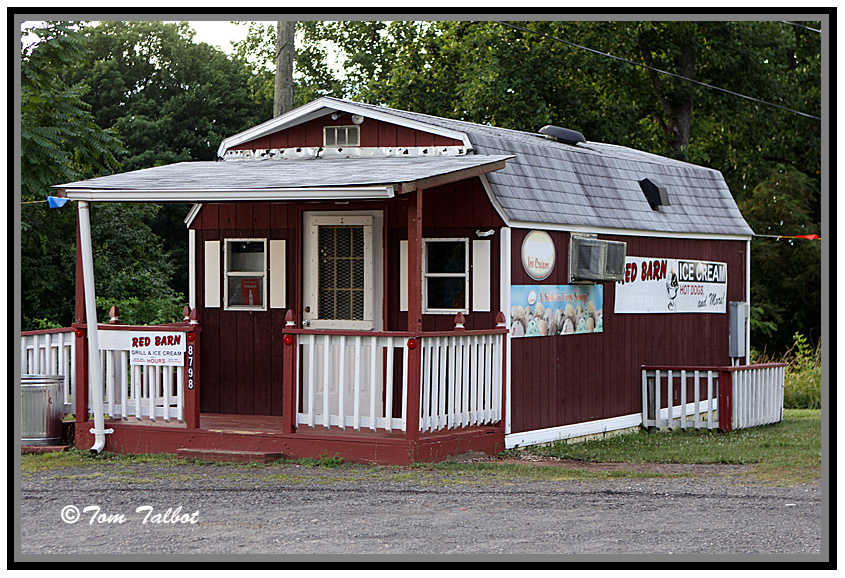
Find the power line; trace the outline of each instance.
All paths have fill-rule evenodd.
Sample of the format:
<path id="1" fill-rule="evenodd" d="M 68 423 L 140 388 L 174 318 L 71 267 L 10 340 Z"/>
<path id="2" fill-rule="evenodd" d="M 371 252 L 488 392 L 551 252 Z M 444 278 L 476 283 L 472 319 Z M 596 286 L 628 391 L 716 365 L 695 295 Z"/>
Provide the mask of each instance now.
<path id="1" fill-rule="evenodd" d="M 719 91 L 780 109 L 809 118 L 815 119 L 821 121 L 820 117 L 802 112 L 769 102 L 725 89 L 689 78 L 676 74 L 668 72 L 606 53 L 602 52 L 567 41 L 544 33 L 532 30 L 501 21 L 493 21 L 512 28 L 542 36 L 568 45 L 577 48 L 610 58 L 652 71 L 679 79 L 701 86 Z"/>
<path id="2" fill-rule="evenodd" d="M 784 21 L 780 21 L 781 23 L 788 24 L 798 27 L 801 27 L 814 32 L 821 33 L 821 30 L 816 29 L 800 24 L 794 22 Z"/>

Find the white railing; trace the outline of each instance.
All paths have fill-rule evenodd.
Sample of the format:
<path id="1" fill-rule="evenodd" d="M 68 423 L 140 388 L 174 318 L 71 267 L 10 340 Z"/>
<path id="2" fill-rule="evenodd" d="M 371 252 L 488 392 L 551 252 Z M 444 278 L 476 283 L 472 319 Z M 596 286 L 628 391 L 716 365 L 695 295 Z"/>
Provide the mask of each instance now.
<path id="1" fill-rule="evenodd" d="M 785 370 L 785 364 L 768 364 L 757 366 L 745 366 L 734 368 L 732 378 L 733 384 L 732 409 L 732 423 L 734 429 L 745 428 L 780 422 L 783 416 L 783 405 Z"/>
<path id="2" fill-rule="evenodd" d="M 420 338 L 420 344 L 422 349 L 421 394 L 421 408 L 420 431 L 430 431 L 495 423 L 502 420 L 503 346 L 505 336 L 501 334 L 456 334 Z"/>
<path id="3" fill-rule="evenodd" d="M 304 334 L 300 336 L 297 363 L 299 375 L 297 424 L 325 428 L 385 430 L 389 432 L 396 430 L 405 431 L 406 421 L 408 382 L 408 349 L 406 336 L 394 336 L 386 334 Z M 401 396 L 401 416 L 395 417 L 392 410 L 396 396 Z M 397 391 L 398 383 L 402 387 Z"/>
<path id="4" fill-rule="evenodd" d="M 74 413 L 75 375 L 76 366 L 75 353 L 75 339 L 73 330 L 69 328 L 65 329 L 22 332 L 20 345 L 21 363 L 21 375 L 40 375 L 63 376 L 63 401 L 65 413 Z"/>
<path id="5" fill-rule="evenodd" d="M 718 415 L 719 379 L 720 372 L 718 368 L 682 369 L 642 369 L 643 427 L 682 429 L 690 427 L 697 429 L 717 429 L 719 425 Z"/>
<path id="6" fill-rule="evenodd" d="M 659 428 L 700 428 L 728 430 L 746 428 L 780 422 L 783 416 L 783 395 L 786 364 L 773 363 L 746 366 L 706 367 L 691 368 L 646 366 L 642 368 L 642 380 L 643 426 Z"/>
<path id="7" fill-rule="evenodd" d="M 115 329 L 109 330 L 101 326 L 99 332 L 100 358 L 103 371 L 103 404 L 104 412 L 114 419 L 127 419 L 131 417 L 155 421 L 161 419 L 168 422 L 173 419 L 184 421 L 184 368 L 180 366 L 140 365 L 129 365 L 130 348 L 127 342 L 128 331 Z M 135 331 L 161 331 L 166 329 L 159 327 L 135 327 Z M 93 400 L 89 390 L 89 408 L 93 412 Z M 168 332 L 174 328 L 166 328 Z"/>

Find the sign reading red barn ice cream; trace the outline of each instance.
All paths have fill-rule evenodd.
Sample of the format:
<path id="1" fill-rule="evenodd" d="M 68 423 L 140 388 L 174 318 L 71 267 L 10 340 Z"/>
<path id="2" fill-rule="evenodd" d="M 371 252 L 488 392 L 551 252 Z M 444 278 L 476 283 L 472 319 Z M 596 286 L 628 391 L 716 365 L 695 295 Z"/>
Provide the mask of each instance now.
<path id="1" fill-rule="evenodd" d="M 614 313 L 725 313 L 727 309 L 727 263 L 675 259 L 668 259 L 627 256 L 623 281 L 617 282 L 616 287 L 614 309 Z"/>

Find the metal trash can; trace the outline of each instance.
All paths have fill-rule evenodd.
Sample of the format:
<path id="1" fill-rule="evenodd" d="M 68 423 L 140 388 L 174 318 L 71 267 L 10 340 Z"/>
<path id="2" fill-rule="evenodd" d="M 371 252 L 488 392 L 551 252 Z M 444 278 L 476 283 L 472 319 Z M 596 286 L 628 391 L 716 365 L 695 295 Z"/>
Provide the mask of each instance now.
<path id="1" fill-rule="evenodd" d="M 36 375 L 21 375 L 21 445 L 62 445 L 62 425 L 64 409 L 62 387 L 64 378 L 60 376 Z"/>

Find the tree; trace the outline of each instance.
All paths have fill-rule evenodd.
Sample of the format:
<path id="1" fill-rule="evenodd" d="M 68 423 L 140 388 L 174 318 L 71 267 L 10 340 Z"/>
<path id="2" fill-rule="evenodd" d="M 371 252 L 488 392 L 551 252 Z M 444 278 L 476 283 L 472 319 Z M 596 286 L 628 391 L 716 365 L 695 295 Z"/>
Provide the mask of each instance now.
<path id="1" fill-rule="evenodd" d="M 78 64 L 72 71 L 73 79 L 92 87 L 85 97 L 95 114 L 97 125 L 112 129 L 121 135 L 127 150 L 119 157 L 127 171 L 185 161 L 210 161 L 216 158 L 217 148 L 223 139 L 270 118 L 272 111 L 272 91 L 255 91 L 254 73 L 244 59 L 231 57 L 207 44 L 193 42 L 194 32 L 187 23 L 171 23 L 147 21 L 111 21 L 84 29 L 91 49 L 87 60 Z M 164 250 L 176 266 L 170 285 L 174 292 L 186 294 L 188 289 L 187 236 L 183 221 L 190 207 L 182 204 L 166 204 L 156 214 L 148 213 L 148 224 L 164 241 Z"/>
<path id="2" fill-rule="evenodd" d="M 70 80 L 70 70 L 87 56 L 87 39 L 80 33 L 78 22 L 47 22 L 44 26 L 26 30 L 36 41 L 22 42 L 21 59 L 21 130 L 22 198 L 27 204 L 22 205 L 21 256 L 21 283 L 22 329 L 33 329 L 69 325 L 73 320 L 74 309 L 76 214 L 72 207 L 49 209 L 42 203 L 31 203 L 54 193 L 50 186 L 119 169 L 117 158 L 124 150 L 115 130 L 104 130 L 97 125 L 88 105 L 82 100 L 90 88 L 80 80 Z M 110 206 L 93 204 L 92 235 L 95 246 L 96 293 L 101 297 L 101 321 L 110 306 L 124 299 L 147 303 L 147 311 L 125 317 L 130 322 L 144 323 L 170 319 L 167 312 L 183 301 L 182 296 L 167 288 L 170 266 L 157 238 L 143 221 L 154 216 L 155 207 Z"/>
<path id="3" fill-rule="evenodd" d="M 818 22 L 807 22 L 807 28 L 774 21 L 517 22 L 518 29 L 501 23 L 470 21 L 401 22 L 298 22 L 297 105 L 326 94 L 461 120 L 533 132 L 548 123 L 583 131 L 588 140 L 614 143 L 719 169 L 752 225 L 782 236 L 794 228 L 786 224 L 801 222 L 800 229 L 820 233 L 821 122 L 764 103 L 771 103 L 819 117 L 821 109 L 821 46 Z M 778 242 L 774 251 L 762 237 L 752 247 L 752 303 L 758 316 L 752 336 L 753 347 L 783 349 L 796 330 L 809 334 L 820 325 L 820 281 L 817 254 L 803 244 Z M 273 49 L 268 37 L 251 33 L 239 48 L 266 61 Z M 806 262 L 791 285 L 774 283 L 773 272 L 784 262 Z M 760 213 L 775 195 L 796 213 L 774 221 Z M 768 290 L 766 284 L 786 290 L 802 286 L 801 315 L 791 316 L 797 305 L 780 291 Z M 330 48 L 344 75 L 333 75 L 326 53 Z M 701 83 L 758 99 L 753 101 L 696 83 Z"/>
<path id="4" fill-rule="evenodd" d="M 294 43 L 296 21 L 277 21 L 276 55 L 276 66 L 274 92 L 274 105 L 273 116 L 277 117 L 293 109 L 294 98 L 293 65 L 295 52 Z"/>

